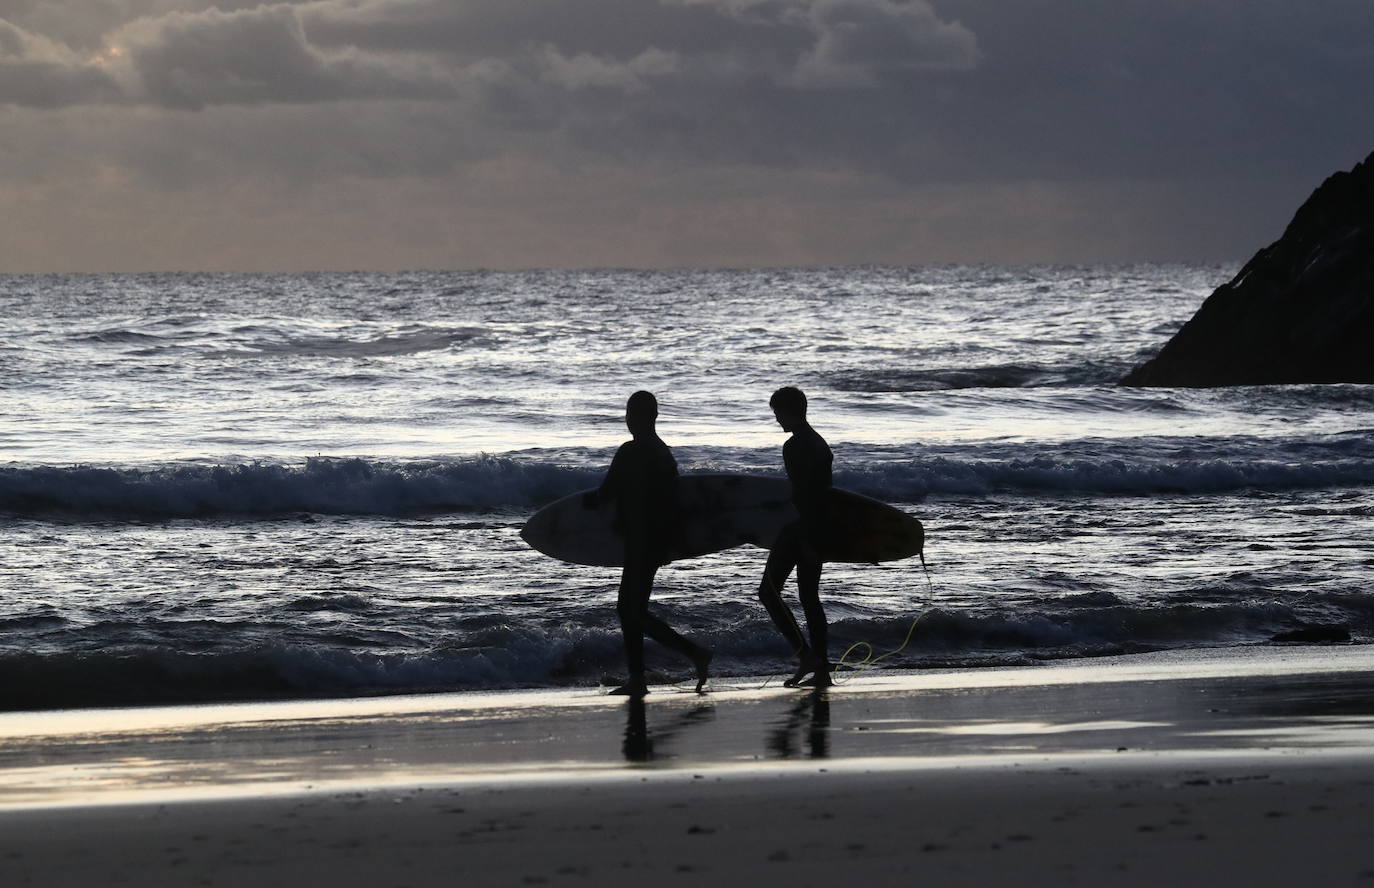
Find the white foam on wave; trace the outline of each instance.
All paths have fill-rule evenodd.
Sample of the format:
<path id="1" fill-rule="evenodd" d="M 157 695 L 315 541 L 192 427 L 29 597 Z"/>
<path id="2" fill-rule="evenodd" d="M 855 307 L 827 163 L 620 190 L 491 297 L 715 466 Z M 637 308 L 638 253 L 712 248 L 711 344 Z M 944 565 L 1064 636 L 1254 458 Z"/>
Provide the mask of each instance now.
<path id="1" fill-rule="evenodd" d="M 493 625 L 485 629 L 455 634 L 432 646 L 377 649 L 330 643 L 321 637 L 290 643 L 265 639 L 255 627 L 218 632 L 216 649 L 208 651 L 193 638 L 163 634 L 159 644 L 131 643 L 139 626 L 91 628 L 105 634 L 104 643 L 90 649 L 37 652 L 23 648 L 0 648 L 0 671 L 14 679 L 0 688 L 0 711 L 78 706 L 523 687 L 590 686 L 614 680 L 624 672 L 620 637 L 603 604 L 553 620 Z M 1217 644 L 1251 644 L 1267 641 L 1274 632 L 1319 622 L 1344 626 L 1354 635 L 1366 637 L 1373 619 L 1364 596 L 1354 589 L 1285 602 L 1259 597 L 1204 607 L 1195 601 L 1172 604 L 1129 603 L 1111 595 L 1046 600 L 1031 609 L 997 609 L 976 613 L 938 607 L 912 614 L 843 617 L 832 622 L 832 655 L 858 665 L 884 653 L 884 668 L 1011 664 L 1046 658 L 1081 657 Z M 787 646 L 760 609 L 729 609 L 684 628 L 696 640 L 717 650 L 717 676 L 785 674 L 792 659 Z M 656 650 L 650 658 L 656 681 L 671 681 L 689 673 L 686 665 Z"/>
<path id="2" fill-rule="evenodd" d="M 0 468 L 0 511 L 23 514 L 49 513 L 180 516 L 280 514 L 290 512 L 393 515 L 429 511 L 451 511 L 518 506 L 544 502 L 596 482 L 597 474 L 590 469 L 503 457 L 480 457 L 442 462 L 389 463 L 356 459 L 311 458 L 298 466 L 260 463 L 212 466 L 180 464 L 142 468 L 95 467 L 91 466 Z"/>
<path id="3" fill-rule="evenodd" d="M 984 495 L 999 492 L 1036 493 L 1081 493 L 1107 495 L 1166 493 L 1215 493 L 1249 489 L 1303 489 L 1368 485 L 1374 482 L 1374 460 L 1343 460 L 1306 464 L 1224 458 L 1133 463 L 1115 459 L 1054 458 L 1049 456 L 999 461 L 962 461 L 944 458 L 916 460 L 905 466 L 886 466 L 879 470 L 838 472 L 837 483 L 872 496 L 900 501 L 916 501 L 929 494 Z"/>
<path id="4" fill-rule="evenodd" d="M 600 482 L 608 457 L 598 450 L 580 453 L 487 455 L 441 460 L 387 461 L 352 458 L 310 458 L 298 464 L 256 463 L 212 466 L 182 463 L 143 467 L 41 466 L 0 468 L 0 513 L 27 515 L 59 513 L 69 516 L 248 516 L 293 513 L 388 515 L 497 509 L 526 511 Z M 916 446 L 854 452 L 840 448 L 836 484 L 889 502 L 917 502 L 930 495 L 984 495 L 1001 492 L 1032 496 L 1076 493 L 1108 496 L 1164 493 L 1214 493 L 1251 489 L 1315 489 L 1374 485 L 1374 447 L 1363 434 L 1316 440 L 1212 439 L 1205 442 L 1157 439 L 1087 440 L 1051 448 L 1035 445 L 986 444 L 924 450 Z M 699 449 L 681 454 L 683 471 L 775 473 L 776 454 Z"/>

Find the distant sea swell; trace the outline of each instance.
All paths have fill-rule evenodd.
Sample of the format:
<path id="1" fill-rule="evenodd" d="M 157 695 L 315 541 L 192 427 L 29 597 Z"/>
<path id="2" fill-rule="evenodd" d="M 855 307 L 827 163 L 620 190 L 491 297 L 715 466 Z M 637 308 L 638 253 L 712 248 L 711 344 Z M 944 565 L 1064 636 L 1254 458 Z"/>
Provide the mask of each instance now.
<path id="1" fill-rule="evenodd" d="M 300 512 L 327 514 L 390 515 L 494 509 L 529 510 L 598 482 L 610 455 L 591 451 L 576 455 L 486 455 L 437 460 L 394 461 L 317 457 L 294 463 L 257 462 L 223 465 L 180 463 L 132 467 L 78 465 L 0 466 L 0 515 L 29 516 L 60 514 L 70 518 L 128 515 L 150 517 L 256 516 Z M 1218 493 L 1248 489 L 1312 489 L 1374 485 L 1374 433 L 1353 432 L 1319 438 L 1268 439 L 1255 437 L 1090 439 L 1051 445 L 1003 443 L 936 447 L 876 447 L 839 455 L 838 485 L 890 502 L 918 502 L 928 494 L 1129 495 L 1167 492 Z M 679 454 L 683 471 L 775 472 L 773 452 L 722 453 L 695 447 L 691 456 Z"/>
<path id="2" fill-rule="evenodd" d="M 1029 388 L 1047 386 L 1095 386 L 1111 384 L 1130 368 L 1127 361 L 1114 362 L 1047 364 L 1013 364 L 915 369 L 896 368 L 832 371 L 817 374 L 821 382 L 839 391 L 870 393 L 895 392 L 932 392 L 967 389 L 994 388 Z"/>

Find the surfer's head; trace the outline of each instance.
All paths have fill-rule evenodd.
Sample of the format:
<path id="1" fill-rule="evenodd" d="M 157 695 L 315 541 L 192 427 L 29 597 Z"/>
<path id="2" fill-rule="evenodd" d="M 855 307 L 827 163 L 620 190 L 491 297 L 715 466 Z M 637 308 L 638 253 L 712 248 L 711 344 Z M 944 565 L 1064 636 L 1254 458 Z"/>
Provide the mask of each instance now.
<path id="1" fill-rule="evenodd" d="M 626 403 L 626 425 L 633 436 L 653 432 L 658 413 L 658 403 L 655 396 L 648 391 L 640 390 L 632 394 Z"/>
<path id="2" fill-rule="evenodd" d="M 770 399 L 769 404 L 773 411 L 777 420 L 785 431 L 792 431 L 796 425 L 805 421 L 807 410 L 807 398 L 801 390 L 792 386 L 786 386 L 777 390 Z"/>

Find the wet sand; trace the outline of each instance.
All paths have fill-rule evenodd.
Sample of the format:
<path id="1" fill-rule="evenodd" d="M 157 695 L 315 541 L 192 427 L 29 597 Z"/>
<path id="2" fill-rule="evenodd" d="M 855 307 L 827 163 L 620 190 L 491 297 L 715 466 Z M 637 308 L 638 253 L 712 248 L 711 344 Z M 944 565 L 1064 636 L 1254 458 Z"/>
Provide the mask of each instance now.
<path id="1" fill-rule="evenodd" d="M 643 884 L 657 881 L 828 885 L 920 879 L 936 885 L 1198 883 L 1226 880 L 1247 885 L 1374 883 L 1374 650 L 1364 646 L 1248 648 L 1075 661 L 1023 668 L 861 674 L 824 694 L 732 679 L 701 696 L 662 686 L 641 706 L 592 691 L 528 691 L 328 701 L 0 715 L 0 885 L 214 885 Z"/>

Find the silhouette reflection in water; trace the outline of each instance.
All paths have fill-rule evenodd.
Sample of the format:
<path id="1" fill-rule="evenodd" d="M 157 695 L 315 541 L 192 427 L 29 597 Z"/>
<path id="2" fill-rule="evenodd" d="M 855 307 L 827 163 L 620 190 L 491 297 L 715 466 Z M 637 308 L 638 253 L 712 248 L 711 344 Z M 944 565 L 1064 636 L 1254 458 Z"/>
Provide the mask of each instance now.
<path id="1" fill-rule="evenodd" d="M 799 752 L 799 741 L 804 739 L 805 757 L 820 759 L 829 757 L 830 702 L 827 692 L 820 688 L 816 688 L 797 700 L 785 717 L 769 735 L 768 747 L 773 756 L 779 758 L 797 758 L 802 756 Z"/>
<path id="2" fill-rule="evenodd" d="M 661 749 L 670 744 L 675 735 L 684 729 L 711 719 L 714 715 L 714 706 L 710 704 L 697 705 L 681 713 L 651 733 L 647 720 L 647 709 L 642 696 L 631 696 L 627 703 L 627 718 L 622 749 L 625 760 L 634 763 L 650 762 L 660 758 L 672 758 L 671 754 L 663 754 Z M 656 741 L 660 751 L 655 750 Z"/>
<path id="3" fill-rule="evenodd" d="M 625 760 L 632 762 L 645 762 L 654 760 L 653 746 L 648 733 L 645 704 L 642 696 L 633 696 L 628 700 L 627 719 L 622 749 Z"/>

